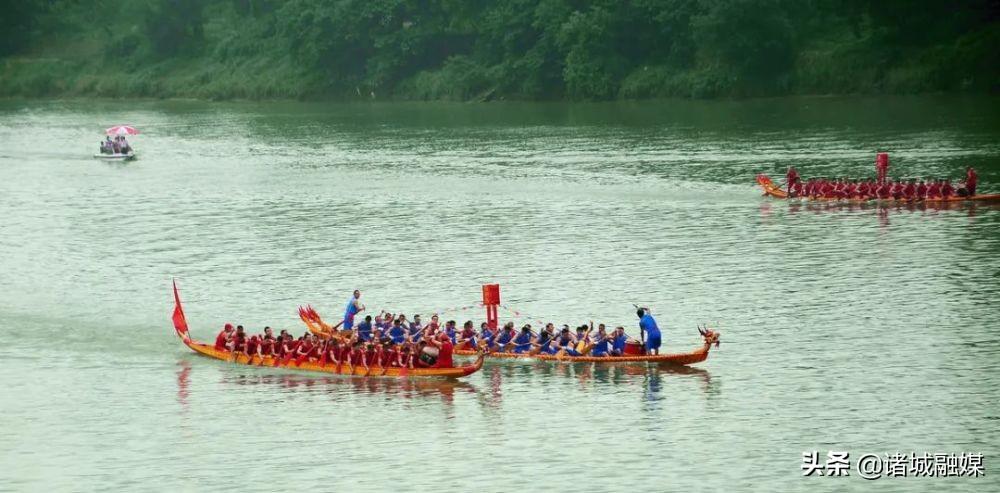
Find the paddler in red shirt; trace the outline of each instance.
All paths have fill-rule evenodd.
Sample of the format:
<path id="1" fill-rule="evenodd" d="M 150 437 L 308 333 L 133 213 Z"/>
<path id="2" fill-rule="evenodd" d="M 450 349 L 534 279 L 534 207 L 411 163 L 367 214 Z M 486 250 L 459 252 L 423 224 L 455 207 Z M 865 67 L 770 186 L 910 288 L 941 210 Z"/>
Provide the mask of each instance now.
<path id="1" fill-rule="evenodd" d="M 928 191 L 928 187 L 922 179 L 916 187 L 916 200 L 922 200 L 926 199 Z"/>
<path id="2" fill-rule="evenodd" d="M 260 340 L 260 352 L 261 356 L 273 356 L 275 349 L 275 338 L 273 335 L 273 330 L 269 327 L 265 327 L 263 335 Z"/>
<path id="3" fill-rule="evenodd" d="M 234 352 L 246 352 L 246 346 L 247 336 L 242 325 L 237 325 L 236 330 L 230 342 L 230 350 Z"/>
<path id="4" fill-rule="evenodd" d="M 311 337 L 312 347 L 309 353 L 308 360 L 311 361 L 318 361 L 323 355 L 325 351 L 326 347 L 326 341 L 323 340 L 316 336 Z"/>
<path id="5" fill-rule="evenodd" d="M 857 187 L 857 193 L 860 198 L 865 199 L 872 195 L 872 194 L 869 182 L 863 180 Z"/>
<path id="6" fill-rule="evenodd" d="M 802 197 L 804 193 L 804 187 L 801 181 L 794 183 L 791 189 L 790 197 Z"/>
<path id="7" fill-rule="evenodd" d="M 462 329 L 457 338 L 456 345 L 457 348 L 465 350 L 473 350 L 476 348 L 476 344 L 474 326 L 473 322 L 470 320 L 464 323 Z"/>
<path id="8" fill-rule="evenodd" d="M 947 178 L 943 183 L 941 187 L 941 197 L 946 199 L 954 195 L 955 192 L 953 187 L 950 182 Z"/>
<path id="9" fill-rule="evenodd" d="M 846 184 L 843 179 L 839 179 L 834 182 L 833 193 L 834 198 L 846 198 Z"/>
<path id="10" fill-rule="evenodd" d="M 378 351 L 377 345 L 373 342 L 367 342 L 362 345 L 365 357 L 365 360 L 368 364 L 368 366 L 378 366 L 379 363 L 378 358 L 380 351 Z"/>
<path id="11" fill-rule="evenodd" d="M 362 347 L 362 341 L 359 340 L 354 342 L 346 360 L 352 373 L 355 366 L 362 366 L 368 371 L 368 363 L 366 358 L 364 349 Z"/>
<path id="12" fill-rule="evenodd" d="M 305 359 L 309 358 L 313 351 L 314 347 L 311 335 L 307 334 L 308 335 L 304 335 L 297 347 L 294 354 L 296 358 L 301 358 Z"/>
<path id="13" fill-rule="evenodd" d="M 382 359 L 381 364 L 383 368 L 388 368 L 398 366 L 398 354 L 395 345 L 389 340 L 381 341 L 382 349 Z"/>
<path id="14" fill-rule="evenodd" d="M 813 183 L 809 196 L 812 198 L 816 198 L 822 196 L 824 190 L 825 181 L 821 179 L 816 179 Z"/>
<path id="15" fill-rule="evenodd" d="M 847 184 L 845 190 L 846 198 L 851 199 L 855 198 L 858 194 L 858 189 L 859 185 L 858 185 L 857 181 L 852 181 Z"/>
<path id="16" fill-rule="evenodd" d="M 824 178 L 821 182 L 820 191 L 820 195 L 825 198 L 835 198 L 834 191 L 835 189 L 833 184 L 826 180 Z"/>
<path id="17" fill-rule="evenodd" d="M 437 333 L 440 329 L 439 316 L 435 314 L 431 316 L 431 320 L 428 325 L 424 327 L 424 337 L 434 338 Z M 415 323 L 419 323 L 419 318 L 415 318 Z"/>
<path id="18" fill-rule="evenodd" d="M 214 347 L 217 350 L 227 350 L 228 347 L 233 334 L 234 329 L 232 324 L 226 323 L 224 328 L 217 336 Z"/>
<path id="19" fill-rule="evenodd" d="M 256 356 L 260 356 L 261 346 L 261 335 L 253 334 L 247 339 L 245 354 L 247 354 L 251 359 Z"/>
<path id="20" fill-rule="evenodd" d="M 913 201 L 916 197 L 916 186 L 914 180 L 910 180 L 909 182 L 904 185 L 902 192 L 903 198 L 909 201 Z"/>
<path id="21" fill-rule="evenodd" d="M 398 345 L 398 363 L 400 367 L 413 368 L 414 366 L 414 351 L 413 344 L 409 342 L 405 342 L 402 344 Z"/>
<path id="22" fill-rule="evenodd" d="M 281 358 L 287 355 L 294 349 L 293 342 L 291 339 L 291 335 L 287 333 L 287 330 L 281 330 L 279 335 L 276 339 L 275 344 L 275 350 L 277 357 Z"/>
<path id="23" fill-rule="evenodd" d="M 891 197 L 895 200 L 901 200 L 903 196 L 903 184 L 897 181 L 895 182 L 890 182 L 891 184 L 889 188 L 889 193 Z"/>
<path id="24" fill-rule="evenodd" d="M 336 365 L 340 365 L 340 343 L 338 343 L 336 338 L 331 338 L 329 343 L 326 346 L 326 363 L 332 363 Z"/>

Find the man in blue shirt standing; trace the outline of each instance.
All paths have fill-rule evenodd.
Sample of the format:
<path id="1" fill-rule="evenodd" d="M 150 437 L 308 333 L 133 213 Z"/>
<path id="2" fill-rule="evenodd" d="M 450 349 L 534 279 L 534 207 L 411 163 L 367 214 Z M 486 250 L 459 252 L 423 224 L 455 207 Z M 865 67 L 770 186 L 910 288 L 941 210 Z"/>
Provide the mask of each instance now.
<path id="1" fill-rule="evenodd" d="M 354 290 L 351 297 L 348 302 L 346 307 L 342 326 L 344 330 L 352 330 L 354 327 L 354 319 L 357 314 L 364 311 L 365 307 L 360 302 L 361 292 L 358 290 Z"/>
<path id="2" fill-rule="evenodd" d="M 637 315 L 640 319 L 639 324 L 641 333 L 645 333 L 645 348 L 647 354 L 651 354 L 658 355 L 661 342 L 661 334 L 656 322 L 649 312 L 648 308 L 637 308 Z"/>

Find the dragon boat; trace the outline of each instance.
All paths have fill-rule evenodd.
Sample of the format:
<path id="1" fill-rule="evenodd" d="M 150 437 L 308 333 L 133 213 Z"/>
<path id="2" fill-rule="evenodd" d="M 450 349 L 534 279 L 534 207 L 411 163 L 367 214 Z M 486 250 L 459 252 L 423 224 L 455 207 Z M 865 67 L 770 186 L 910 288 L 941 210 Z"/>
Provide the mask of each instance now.
<path id="1" fill-rule="evenodd" d="M 175 304 L 172 320 L 177 334 L 184 344 L 199 354 L 228 362 L 252 366 L 271 367 L 322 373 L 368 377 L 431 377 L 455 379 L 470 375 L 480 370 L 483 364 L 483 357 L 478 358 L 473 364 L 451 368 L 425 368 L 371 367 L 347 366 L 319 361 L 302 361 L 286 357 L 282 358 L 267 356 L 249 356 L 245 354 L 215 349 L 214 345 L 195 341 L 190 335 L 177 287 L 176 281 L 173 285 Z"/>
<path id="2" fill-rule="evenodd" d="M 890 205 L 919 204 L 947 204 L 967 202 L 1000 202 L 1000 194 L 979 194 L 972 196 L 953 196 L 946 198 L 932 198 L 920 200 L 904 200 L 871 198 L 867 199 L 851 198 L 853 199 L 820 197 L 789 197 L 788 192 L 773 182 L 771 178 L 764 174 L 757 174 L 756 181 L 763 189 L 764 195 L 780 199 L 799 200 L 819 202 L 846 203 L 873 203 Z"/>
<path id="3" fill-rule="evenodd" d="M 572 362 L 615 363 L 652 363 L 683 366 L 699 363 L 707 359 L 712 346 L 718 347 L 720 342 L 718 332 L 707 328 L 703 329 L 699 327 L 699 332 L 703 338 L 703 346 L 689 352 L 660 354 L 644 354 L 643 345 L 637 341 L 629 341 L 626 345 L 625 354 L 620 356 L 589 356 L 590 347 L 582 347 L 581 355 L 575 356 L 564 354 L 545 354 L 529 352 L 525 353 L 499 352 L 489 352 L 485 355 L 490 358 L 534 360 Z M 455 355 L 470 356 L 482 353 L 466 347 L 454 351 Z"/>
<path id="4" fill-rule="evenodd" d="M 661 354 L 645 354 L 643 346 L 639 341 L 630 340 L 626 343 L 625 354 L 620 356 L 589 356 L 591 346 L 577 347 L 581 355 L 573 356 L 564 353 L 548 354 L 533 352 L 520 353 L 487 351 L 468 347 L 457 347 L 454 351 L 455 356 L 477 356 L 481 360 L 483 356 L 489 358 L 554 361 L 567 362 L 620 363 L 652 363 L 683 366 L 699 363 L 707 359 L 712 346 L 718 347 L 720 343 L 720 332 L 707 328 L 698 327 L 698 330 L 704 340 L 702 346 L 689 352 Z M 351 337 L 351 331 L 340 331 L 324 322 L 317 312 L 310 306 L 299 308 L 299 316 L 311 333 L 322 338 L 328 338 L 334 335 L 345 339 Z"/>

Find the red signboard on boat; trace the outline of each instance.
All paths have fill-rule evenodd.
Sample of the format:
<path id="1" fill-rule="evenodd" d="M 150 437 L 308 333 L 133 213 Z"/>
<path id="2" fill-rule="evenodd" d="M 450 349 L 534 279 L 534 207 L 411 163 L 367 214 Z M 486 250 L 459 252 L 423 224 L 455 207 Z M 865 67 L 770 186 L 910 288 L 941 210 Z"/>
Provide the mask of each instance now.
<path id="1" fill-rule="evenodd" d="M 500 305 L 500 284 L 487 284 L 482 286 L 483 292 L 483 305 Z"/>

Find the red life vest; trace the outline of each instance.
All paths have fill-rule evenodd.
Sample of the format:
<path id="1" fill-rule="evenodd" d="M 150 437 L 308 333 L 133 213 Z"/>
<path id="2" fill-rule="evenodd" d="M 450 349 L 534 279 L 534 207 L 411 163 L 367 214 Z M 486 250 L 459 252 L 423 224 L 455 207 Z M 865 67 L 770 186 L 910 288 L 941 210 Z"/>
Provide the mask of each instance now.
<path id="1" fill-rule="evenodd" d="M 442 342 L 439 351 L 438 358 L 435 364 L 435 367 L 442 368 L 452 368 L 454 365 L 452 356 L 454 347 L 449 339 Z"/>
<path id="2" fill-rule="evenodd" d="M 214 347 L 217 350 L 226 350 L 226 345 L 228 341 L 228 333 L 224 330 L 218 334 Z"/>

